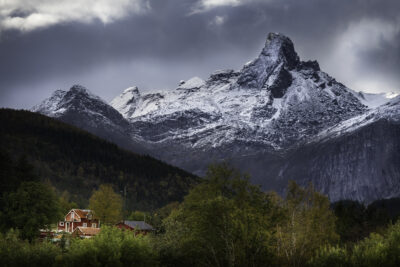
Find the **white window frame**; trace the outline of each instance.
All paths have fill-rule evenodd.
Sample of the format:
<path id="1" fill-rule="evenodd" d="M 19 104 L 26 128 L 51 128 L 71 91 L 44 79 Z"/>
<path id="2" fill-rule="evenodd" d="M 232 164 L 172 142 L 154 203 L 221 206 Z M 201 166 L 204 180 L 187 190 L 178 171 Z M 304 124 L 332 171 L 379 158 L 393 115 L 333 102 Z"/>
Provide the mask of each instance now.
<path id="1" fill-rule="evenodd" d="M 74 212 L 72 212 L 71 215 L 71 219 L 74 219 Z"/>
<path id="2" fill-rule="evenodd" d="M 83 223 L 82 227 L 87 227 L 87 223 Z"/>
<path id="3" fill-rule="evenodd" d="M 60 222 L 59 224 L 60 226 L 64 226 L 64 222 Z"/>
<path id="4" fill-rule="evenodd" d="M 96 223 L 92 223 L 92 227 L 95 228 L 97 228 L 97 224 Z"/>

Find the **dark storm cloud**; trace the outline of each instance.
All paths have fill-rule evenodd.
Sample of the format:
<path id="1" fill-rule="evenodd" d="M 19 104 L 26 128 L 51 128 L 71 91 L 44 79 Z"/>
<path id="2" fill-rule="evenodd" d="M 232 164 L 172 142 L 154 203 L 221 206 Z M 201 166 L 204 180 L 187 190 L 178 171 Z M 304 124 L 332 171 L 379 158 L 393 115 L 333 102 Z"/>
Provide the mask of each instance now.
<path id="1" fill-rule="evenodd" d="M 301 1 L 294 0 L 238 1 L 202 1 L 212 5 L 197 12 L 192 12 L 201 6 L 200 1 L 162 0 L 152 0 L 148 12 L 133 13 L 108 23 L 96 19 L 87 23 L 73 20 L 22 33 L 16 30 L 5 30 L 0 33 L 0 106 L 29 108 L 47 96 L 55 89 L 66 89 L 75 83 L 81 83 L 108 101 L 130 85 L 137 85 L 143 90 L 158 88 L 174 88 L 179 80 L 197 76 L 207 78 L 208 74 L 219 68 L 239 68 L 247 61 L 258 55 L 268 32 L 282 32 L 292 39 L 302 59 L 317 59 L 325 71 L 356 90 L 383 91 L 400 91 L 400 82 L 398 76 L 400 72 L 400 19 L 398 11 L 400 7 L 399 1 L 350 1 L 346 0 L 332 1 L 311 0 Z"/>

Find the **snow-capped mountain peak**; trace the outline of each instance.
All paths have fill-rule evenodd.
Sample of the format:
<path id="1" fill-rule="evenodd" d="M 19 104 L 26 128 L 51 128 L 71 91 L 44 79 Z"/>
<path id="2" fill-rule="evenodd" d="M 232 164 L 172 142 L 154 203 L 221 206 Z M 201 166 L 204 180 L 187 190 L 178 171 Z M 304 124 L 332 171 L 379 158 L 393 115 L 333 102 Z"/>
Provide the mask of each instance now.
<path id="1" fill-rule="evenodd" d="M 100 105 L 107 105 L 107 103 L 97 96 L 91 93 L 88 89 L 83 86 L 79 85 L 73 85 L 68 91 L 60 90 L 55 91 L 50 97 L 46 99 L 41 103 L 33 107 L 32 111 L 41 113 L 50 116 L 56 117 L 60 116 L 65 112 L 71 109 L 84 109 L 88 108 L 88 104 L 92 102 L 97 102 L 102 104 Z"/>
<path id="2" fill-rule="evenodd" d="M 140 124 L 139 131 L 144 130 L 143 137 L 158 143 L 163 142 L 175 142 L 188 147 L 218 147 L 237 142 L 262 146 L 266 149 L 283 149 L 327 127 L 361 113 L 366 107 L 344 86 L 320 70 L 318 63 L 314 61 L 301 62 L 290 39 L 283 35 L 273 33 L 268 35 L 265 46 L 257 58 L 243 67 L 240 71 L 228 70 L 216 71 L 205 81 L 197 77 L 181 82 L 177 90 L 167 90 L 149 93 L 133 94 L 128 89 L 112 101 L 111 105 L 133 124 Z M 150 128 L 145 130 L 143 124 Z M 168 127 L 168 132 L 164 132 Z"/>
<path id="3" fill-rule="evenodd" d="M 66 96 L 70 97 L 72 100 L 72 98 L 76 98 L 78 99 L 82 97 L 88 98 L 90 99 L 94 99 L 101 102 L 105 103 L 107 103 L 98 96 L 92 93 L 90 90 L 83 86 L 78 84 L 74 85 L 67 91 L 67 92 Z"/>
<path id="4" fill-rule="evenodd" d="M 62 114 L 65 110 L 60 106 L 60 102 L 61 102 L 67 92 L 68 91 L 60 90 L 56 90 L 51 96 L 43 101 L 39 104 L 34 106 L 31 110 L 35 112 L 38 112 L 49 116 L 56 117 L 60 114 Z"/>
<path id="5" fill-rule="evenodd" d="M 136 109 L 137 101 L 140 99 L 141 95 L 137 86 L 133 86 L 124 90 L 122 94 L 114 98 L 110 103 L 111 107 L 112 106 L 120 112 L 124 117 L 128 117 L 132 115 Z"/>
<path id="6" fill-rule="evenodd" d="M 174 90 L 141 91 L 135 86 L 126 89 L 110 103 L 111 107 L 79 87 L 66 91 L 57 91 L 33 110 L 52 116 L 59 117 L 98 134 L 100 127 L 102 135 L 123 145 L 132 142 L 141 142 L 152 155 L 197 174 L 203 174 L 208 164 L 215 161 L 231 159 L 234 164 L 253 175 L 253 181 L 269 189 L 286 187 L 288 179 L 294 179 L 303 184 L 312 181 L 316 188 L 329 195 L 332 201 L 347 198 L 370 201 L 379 198 L 399 195 L 400 123 L 400 96 L 390 99 L 385 95 L 359 93 L 351 90 L 321 70 L 317 61 L 301 61 L 290 39 L 281 34 L 271 33 L 268 37 L 264 47 L 258 57 L 246 64 L 238 71 L 229 69 L 216 71 L 204 81 L 197 77 L 181 82 Z"/>
<path id="7" fill-rule="evenodd" d="M 129 133 L 129 124 L 118 111 L 113 108 L 99 97 L 93 94 L 87 89 L 80 85 L 74 85 L 68 91 L 60 90 L 55 91 L 52 96 L 45 100 L 40 104 L 32 108 L 32 111 L 40 113 L 48 116 L 55 117 L 63 121 L 84 129 L 97 135 L 112 141 L 126 148 L 141 150 L 132 140 Z M 124 94 L 130 94 L 139 93 L 136 87 L 126 89 Z"/>
<path id="8" fill-rule="evenodd" d="M 87 88 L 81 85 L 77 84 L 73 85 L 70 89 L 70 91 L 76 93 L 91 94 Z"/>
<path id="9" fill-rule="evenodd" d="M 123 91 L 123 93 L 128 94 L 128 93 L 132 93 L 133 95 L 137 95 L 141 94 L 139 92 L 139 90 L 137 86 L 131 86 L 133 87 L 129 87 Z"/>

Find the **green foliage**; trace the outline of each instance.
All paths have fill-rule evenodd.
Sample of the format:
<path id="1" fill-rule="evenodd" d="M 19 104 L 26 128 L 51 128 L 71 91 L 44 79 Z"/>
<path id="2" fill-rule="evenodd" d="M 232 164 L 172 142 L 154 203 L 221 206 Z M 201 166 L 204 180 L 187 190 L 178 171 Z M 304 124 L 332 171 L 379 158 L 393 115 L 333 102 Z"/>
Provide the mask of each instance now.
<path id="1" fill-rule="evenodd" d="M 355 201 L 350 201 L 342 201 L 336 202 L 333 206 L 334 212 L 337 218 L 336 224 L 336 228 L 337 232 L 340 236 L 342 243 L 351 242 L 355 242 L 367 236 L 367 223 L 365 213 L 366 209 L 364 205 Z"/>
<path id="2" fill-rule="evenodd" d="M 8 193 L 4 195 L 4 211 L 2 220 L 5 225 L 5 228 L 18 228 L 21 232 L 21 237 L 31 241 L 38 236 L 39 229 L 45 229 L 58 220 L 61 216 L 58 199 L 52 189 L 48 186 L 38 182 L 23 182 L 16 192 Z"/>
<path id="3" fill-rule="evenodd" d="M 2 149 L 0 149 L 0 194 L 11 191 L 19 187 L 15 185 L 17 179 L 15 173 L 15 168 L 14 163 L 8 153 Z"/>
<path id="4" fill-rule="evenodd" d="M 359 202 L 347 200 L 338 201 L 332 205 L 334 212 L 337 218 L 336 227 L 337 232 L 340 236 L 342 243 L 353 243 L 361 240 L 368 236 L 370 233 L 374 232 L 383 234 L 389 223 L 396 221 L 400 213 L 400 203 L 399 199 L 387 199 L 375 201 L 366 207 Z"/>
<path id="5" fill-rule="evenodd" d="M 35 172 L 34 166 L 30 164 L 25 156 L 20 157 L 17 161 L 13 161 L 9 155 L 2 150 L 0 153 L 0 164 L 2 168 L 0 172 L 0 179 L 5 185 L 1 186 L 0 199 L 0 228 L 3 233 L 12 228 L 19 229 L 22 239 L 27 239 L 31 241 L 37 237 L 40 228 L 46 228 L 57 221 L 61 217 L 62 211 L 59 200 L 56 196 L 54 189 L 49 185 L 40 183 L 38 177 Z"/>
<path id="6" fill-rule="evenodd" d="M 369 237 L 357 242 L 354 246 L 349 249 L 342 247 L 331 247 L 333 246 L 322 247 L 318 252 L 316 256 L 309 261 L 309 266 L 351 266 L 358 267 L 387 266 L 391 267 L 400 266 L 400 223 L 396 223 L 395 225 L 389 226 L 383 234 L 372 233 Z"/>
<path id="7" fill-rule="evenodd" d="M 1 149 L 0 156 L 0 188 L 2 192 L 15 190 L 19 185 L 9 189 L 15 179 L 10 179 L 11 175 L 16 178 L 18 173 L 13 169 L 13 174 L 8 173 L 10 161 L 16 160 L 8 155 L 19 157 L 26 154 L 26 162 L 32 163 L 37 171 L 34 175 L 41 177 L 42 181 L 49 180 L 60 192 L 67 191 L 71 194 L 69 201 L 75 202 L 81 207 L 85 207 L 93 189 L 104 183 L 113 184 L 117 191 L 122 191 L 126 186 L 126 210 L 153 210 L 174 201 L 181 201 L 192 185 L 198 183 L 198 178 L 193 175 L 182 170 L 145 155 L 140 155 L 121 149 L 116 145 L 103 140 L 88 133 L 54 119 L 32 112 L 7 109 L 0 109 L 0 145 Z M 2 152 L 8 150 L 8 154 Z"/>
<path id="8" fill-rule="evenodd" d="M 34 166 L 29 163 L 25 154 L 22 154 L 15 162 L 11 157 L 6 151 L 2 150 L 0 152 L 0 194 L 7 192 L 11 192 L 16 190 L 22 182 L 33 181 L 38 181 L 39 179 L 34 170 Z"/>
<path id="9" fill-rule="evenodd" d="M 47 242 L 37 242 L 31 243 L 18 239 L 19 235 L 17 231 L 12 230 L 5 235 L 0 235 L 0 266 L 101 266 L 157 266 L 157 259 L 151 244 L 151 237 L 138 235 L 136 237 L 133 232 L 127 231 L 123 231 L 117 228 L 103 227 L 101 233 L 92 239 L 76 239 L 72 240 L 69 250 L 62 252 L 60 248 L 54 244 Z"/>
<path id="10" fill-rule="evenodd" d="M 308 263 L 309 266 L 322 267 L 344 267 L 351 266 L 348 253 L 346 249 L 338 246 L 334 246 L 328 245 L 320 248 L 314 257 L 312 257 L 310 261 Z"/>
<path id="11" fill-rule="evenodd" d="M 148 220 L 150 216 L 151 215 L 147 212 L 139 211 L 132 211 L 130 215 L 128 216 L 128 220 L 139 221 L 145 221 L 147 217 Z"/>
<path id="12" fill-rule="evenodd" d="M 0 235 L 0 266 L 52 266 L 55 264 L 55 260 L 57 256 L 61 255 L 61 250 L 56 246 L 50 243 L 46 242 L 41 242 L 29 243 L 29 242 L 20 240 L 18 237 L 19 236 L 18 231 L 11 230 L 5 235 Z"/>
<path id="13" fill-rule="evenodd" d="M 167 218 L 172 212 L 173 211 L 178 209 L 180 204 L 178 203 L 180 202 L 172 202 L 165 206 L 154 211 L 149 218 L 149 223 L 155 228 L 157 233 L 163 233 L 165 232 L 165 228 L 163 224 L 163 220 Z"/>
<path id="14" fill-rule="evenodd" d="M 373 233 L 367 238 L 355 245 L 351 259 L 354 266 L 400 266 L 400 223 L 395 223 L 397 224 L 391 226 L 387 229 L 386 233 L 382 235 Z"/>
<path id="15" fill-rule="evenodd" d="M 336 218 L 330 208 L 330 203 L 327 197 L 322 195 L 314 190 L 310 184 L 307 188 L 302 188 L 292 181 L 289 183 L 287 195 L 283 205 L 287 219 L 277 225 L 277 252 L 281 260 L 281 265 L 292 266 L 303 266 L 317 251 L 321 247 L 337 242 L 339 238 L 335 231 L 335 222 Z"/>
<path id="16" fill-rule="evenodd" d="M 151 237 L 147 236 L 137 235 L 130 231 L 124 231 L 114 227 L 102 227 L 100 234 L 91 239 L 77 239 L 73 240 L 69 250 L 60 261 L 60 266 L 63 263 L 68 266 L 157 266 L 156 254 L 155 254 L 151 244 Z"/>
<path id="17" fill-rule="evenodd" d="M 36 182 L 21 182 L 17 190 L 3 193 L 3 207 L 8 207 L 2 215 L 2 223 L 11 226 L 19 226 L 20 230 L 12 230 L 0 236 L 0 266 L 159 266 L 336 266 L 341 267 L 400 266 L 400 222 L 383 229 L 382 225 L 385 220 L 379 219 L 377 215 L 386 213 L 376 206 L 366 208 L 354 202 L 342 203 L 332 207 L 340 217 L 336 220 L 327 198 L 314 190 L 312 186 L 303 189 L 293 182 L 288 185 L 287 196 L 283 199 L 274 193 L 264 193 L 256 186 L 250 184 L 248 178 L 225 164 L 211 166 L 204 181 L 191 190 L 182 203 L 172 203 L 151 213 L 132 212 L 130 219 L 139 220 L 146 214 L 150 220 L 161 225 L 157 234 L 140 235 L 113 227 L 103 226 L 99 235 L 91 239 L 63 239 L 57 244 L 33 241 L 38 228 L 31 226 L 37 222 L 52 221 L 36 215 L 51 212 L 44 202 L 54 203 L 58 200 L 49 186 Z M 109 186 L 102 185 L 94 194 L 91 202 L 92 206 L 96 203 L 109 212 L 122 209 L 122 198 Z M 377 224 L 379 231 L 360 241 L 356 239 Z M 340 230 L 342 235 L 350 237 L 347 242 L 338 243 L 338 236 L 334 230 Z M 63 193 L 61 199 L 70 204 L 68 193 Z M 27 206 L 30 202 L 32 207 L 34 215 L 28 212 Z M 10 221 L 4 220 L 4 214 L 10 215 Z M 30 238 L 32 242 L 24 241 L 20 238 Z M 21 221 L 27 221 L 27 225 L 22 225 Z"/>
<path id="18" fill-rule="evenodd" d="M 372 233 L 370 236 L 362 241 L 354 247 L 352 257 L 352 262 L 354 266 L 379 266 L 381 263 L 384 266 L 389 266 L 383 264 L 386 260 L 387 255 L 386 254 L 386 249 L 384 237 L 378 234 Z"/>
<path id="19" fill-rule="evenodd" d="M 365 212 L 366 222 L 367 229 L 368 233 L 374 232 L 383 233 L 389 223 L 391 223 L 394 218 L 390 215 L 388 210 L 385 206 L 381 206 L 376 202 L 369 204 Z"/>
<path id="20" fill-rule="evenodd" d="M 78 204 L 72 201 L 70 201 L 70 194 L 66 191 L 64 191 L 59 199 L 60 206 L 61 210 L 61 213 L 64 215 L 68 213 L 71 209 L 79 208 Z"/>
<path id="21" fill-rule="evenodd" d="M 199 266 L 247 266 L 268 265 L 274 261 L 273 252 L 273 234 L 271 230 L 280 217 L 275 203 L 257 187 L 250 184 L 249 179 L 224 164 L 210 167 L 204 182 L 193 189 L 177 210 L 173 210 L 170 216 L 164 222 L 166 233 L 160 238 L 159 247 L 163 263 L 172 266 L 186 266 L 190 265 Z"/>
<path id="22" fill-rule="evenodd" d="M 97 191 L 94 191 L 89 201 L 89 208 L 94 211 L 94 216 L 100 219 L 100 223 L 105 224 L 114 224 L 122 220 L 122 207 L 123 203 L 121 195 L 115 193 L 111 185 L 101 185 Z"/>

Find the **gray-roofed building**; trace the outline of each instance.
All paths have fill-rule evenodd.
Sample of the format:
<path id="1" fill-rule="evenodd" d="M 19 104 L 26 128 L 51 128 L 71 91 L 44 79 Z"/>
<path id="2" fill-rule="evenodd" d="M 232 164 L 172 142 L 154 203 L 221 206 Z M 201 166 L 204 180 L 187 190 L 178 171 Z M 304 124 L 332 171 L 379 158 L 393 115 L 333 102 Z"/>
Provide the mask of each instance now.
<path id="1" fill-rule="evenodd" d="M 152 231 L 156 230 L 149 224 L 143 221 L 131 221 L 125 220 L 116 224 L 117 227 L 121 229 L 126 229 L 139 232 L 145 234 L 151 231 Z"/>

